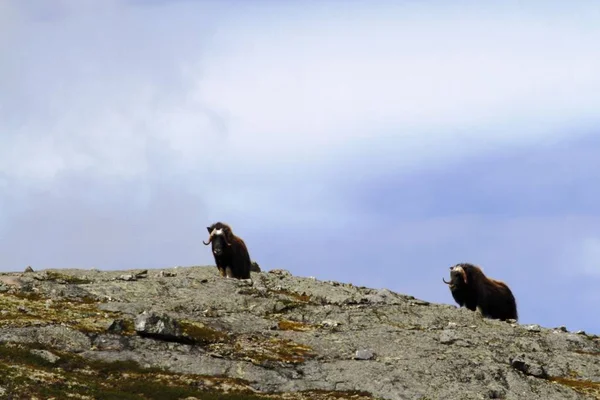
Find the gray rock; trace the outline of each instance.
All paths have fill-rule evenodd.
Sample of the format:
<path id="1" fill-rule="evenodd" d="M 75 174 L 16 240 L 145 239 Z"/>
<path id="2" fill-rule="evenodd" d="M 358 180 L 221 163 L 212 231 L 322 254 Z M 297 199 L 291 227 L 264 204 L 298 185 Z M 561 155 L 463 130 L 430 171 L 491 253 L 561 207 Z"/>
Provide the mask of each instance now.
<path id="1" fill-rule="evenodd" d="M 533 376 L 539 378 L 547 378 L 548 376 L 543 366 L 538 363 L 529 360 L 525 356 L 520 356 L 509 360 L 512 367 L 521 372 L 527 375 Z"/>
<path id="2" fill-rule="evenodd" d="M 253 274 L 251 283 L 219 277 L 215 266 L 168 268 L 141 274 L 139 270 L 121 271 L 60 270 L 50 279 L 38 279 L 44 273 L 0 274 L 0 281 L 10 288 L 2 297 L 3 302 L 0 344 L 46 351 L 60 357 L 73 355 L 106 363 L 121 361 L 120 367 L 136 362 L 142 367 L 162 368 L 171 374 L 170 383 L 182 381 L 202 386 L 205 381 L 218 388 L 217 378 L 227 380 L 226 385 L 243 384 L 245 389 L 278 399 L 303 400 L 323 400 L 332 398 L 375 399 L 472 399 L 491 398 L 540 400 L 545 399 L 585 399 L 594 397 L 550 378 L 574 379 L 591 383 L 600 381 L 597 359 L 600 343 L 594 336 L 485 319 L 471 311 L 448 304 L 436 304 L 384 289 L 375 290 L 344 283 L 294 276 L 289 271 L 277 270 Z M 60 379 L 72 379 L 73 375 L 64 375 L 60 368 L 52 368 L 53 382 L 62 382 L 72 390 L 78 387 Z M 341 395 L 342 390 L 369 392 L 367 397 Z M 32 371 L 30 365 L 9 371 Z M 156 378 L 150 372 L 143 379 L 148 382 Z M 45 369 L 33 376 L 49 375 Z M 120 276 L 130 276 L 135 279 L 120 280 Z M 0 367 L 10 368 L 0 358 Z"/>
<path id="3" fill-rule="evenodd" d="M 251 272 L 257 272 L 257 273 L 261 272 L 261 269 L 258 263 L 254 261 L 252 261 L 251 266 Z"/>
<path id="4" fill-rule="evenodd" d="M 524 325 L 523 328 L 528 331 L 533 332 L 539 332 L 541 331 L 541 327 L 539 325 L 535 324 L 530 324 L 532 325 Z"/>
<path id="5" fill-rule="evenodd" d="M 164 339 L 176 339 L 181 336 L 181 330 L 176 321 L 167 315 L 159 315 L 152 312 L 145 311 L 136 317 L 134 327 L 137 333 L 142 335 Z"/>
<path id="6" fill-rule="evenodd" d="M 444 329 L 441 333 L 439 338 L 439 342 L 442 344 L 451 344 L 457 341 L 460 337 L 458 333 L 454 330 Z"/>
<path id="7" fill-rule="evenodd" d="M 52 364 L 56 363 L 60 358 L 60 357 L 50 352 L 51 351 L 34 349 L 29 351 L 31 352 L 31 353 L 40 357 Z"/>
<path id="8" fill-rule="evenodd" d="M 374 358 L 375 356 L 374 352 L 370 350 L 366 349 L 356 350 L 354 357 L 354 359 L 359 360 L 370 360 Z"/>

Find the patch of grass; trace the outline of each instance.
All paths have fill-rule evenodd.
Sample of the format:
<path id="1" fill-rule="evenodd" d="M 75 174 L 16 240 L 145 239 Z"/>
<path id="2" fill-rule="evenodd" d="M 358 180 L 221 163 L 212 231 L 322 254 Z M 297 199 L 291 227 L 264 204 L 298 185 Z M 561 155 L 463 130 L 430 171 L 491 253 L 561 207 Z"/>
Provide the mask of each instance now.
<path id="1" fill-rule="evenodd" d="M 595 356 L 599 356 L 600 358 L 600 352 L 594 352 L 579 350 L 574 350 L 575 353 L 585 355 Z"/>
<path id="2" fill-rule="evenodd" d="M 17 292 L 11 293 L 6 293 L 13 296 L 17 298 L 32 301 L 36 301 L 45 300 L 46 298 L 41 294 L 37 292 L 26 292 L 21 291 Z"/>
<path id="3" fill-rule="evenodd" d="M 368 399 L 372 399 L 373 397 L 371 393 L 364 391 L 334 391 L 336 392 L 321 390 L 313 390 L 309 391 L 305 391 L 301 392 L 303 395 L 307 395 L 308 398 L 316 400 L 323 399 L 331 399 L 348 400 L 352 399 L 357 400 Z"/>
<path id="4" fill-rule="evenodd" d="M 157 368 L 142 368 L 136 361 L 130 360 L 110 362 L 86 359 L 80 356 L 55 350 L 48 350 L 60 357 L 54 364 L 36 354 L 30 353 L 32 349 L 41 347 L 36 345 L 12 344 L 0 344 L 0 383 L 9 393 L 27 397 L 36 396 L 64 398 L 66 394 L 89 397 L 100 400 L 175 400 L 192 396 L 203 399 L 241 400 L 246 399 L 271 399 L 271 397 L 253 394 L 244 380 L 196 375 L 183 375 L 167 372 Z"/>
<path id="5" fill-rule="evenodd" d="M 355 391 L 343 392 L 318 390 L 288 393 L 277 393 L 267 394 L 254 392 L 245 380 L 223 376 L 188 375 L 174 373 L 155 368 L 144 368 L 132 360 L 109 362 L 84 358 L 81 356 L 33 344 L 19 344 L 1 343 L 0 348 L 0 384 L 6 391 L 7 398 L 83 398 L 99 400 L 178 400 L 190 397 L 206 400 L 362 400 L 374 399 L 369 393 Z M 306 352 L 307 347 L 288 342 L 284 343 L 275 341 L 270 344 L 280 349 L 284 347 L 282 354 L 288 351 L 295 355 Z M 53 363 L 30 351 L 34 349 L 43 349 L 51 352 L 60 358 Z"/>
<path id="6" fill-rule="evenodd" d="M 315 356 L 311 347 L 294 342 L 290 340 L 286 340 L 277 338 L 267 338 L 251 341 L 239 341 L 235 344 L 234 349 L 235 353 L 239 356 L 245 357 L 255 364 L 264 365 L 273 362 L 296 365 L 305 362 L 306 360 Z"/>
<path id="7" fill-rule="evenodd" d="M 199 344 L 203 345 L 213 343 L 225 342 L 228 338 L 227 334 L 223 332 L 206 326 L 200 323 L 186 320 L 178 321 L 184 337 L 188 338 L 195 344 Z"/>
<path id="8" fill-rule="evenodd" d="M 579 393 L 591 395 L 595 396 L 600 399 L 600 382 L 595 382 L 591 381 L 574 379 L 559 377 L 550 377 L 549 380 L 556 383 L 569 387 Z"/>
<path id="9" fill-rule="evenodd" d="M 281 330 L 287 330 L 304 332 L 309 331 L 314 329 L 315 328 L 311 325 L 306 323 L 296 321 L 286 320 L 282 320 L 278 321 L 278 329 Z"/>
<path id="10" fill-rule="evenodd" d="M 0 315 L 0 327 L 16 327 L 41 326 L 55 324 L 63 324 L 79 331 L 93 333 L 104 332 L 111 320 L 119 317 L 120 313 L 98 310 L 97 303 L 88 299 L 84 301 L 70 300 L 53 300 L 47 299 L 37 293 L 4 293 L 0 293 L 0 309 L 4 311 Z"/>

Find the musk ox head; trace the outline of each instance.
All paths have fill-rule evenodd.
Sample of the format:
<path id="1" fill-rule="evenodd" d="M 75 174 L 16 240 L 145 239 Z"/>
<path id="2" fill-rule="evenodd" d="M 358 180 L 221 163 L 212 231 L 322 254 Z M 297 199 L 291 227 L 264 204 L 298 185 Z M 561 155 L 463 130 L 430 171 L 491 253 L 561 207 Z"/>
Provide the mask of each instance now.
<path id="1" fill-rule="evenodd" d="M 215 256 L 220 256 L 226 251 L 227 247 L 231 246 L 231 234 L 232 236 L 231 228 L 227 225 L 219 222 L 207 227 L 209 234 L 208 242 L 202 242 L 206 245 L 212 244 L 212 251 Z"/>
<path id="2" fill-rule="evenodd" d="M 459 264 L 450 267 L 450 281 L 446 281 L 443 277 L 443 282 L 449 285 L 449 288 L 452 290 L 460 288 L 465 286 L 469 283 L 467 277 L 467 275 L 463 267 Z"/>

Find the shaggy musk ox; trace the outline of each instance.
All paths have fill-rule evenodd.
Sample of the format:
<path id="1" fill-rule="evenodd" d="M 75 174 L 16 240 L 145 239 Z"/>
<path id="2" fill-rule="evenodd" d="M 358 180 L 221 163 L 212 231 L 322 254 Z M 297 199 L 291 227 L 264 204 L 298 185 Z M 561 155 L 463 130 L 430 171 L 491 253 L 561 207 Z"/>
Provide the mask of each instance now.
<path id="1" fill-rule="evenodd" d="M 216 265 L 221 276 L 229 278 L 246 279 L 250 279 L 250 271 L 256 269 L 252 265 L 248 250 L 243 240 L 235 235 L 233 233 L 230 226 L 221 222 L 217 222 L 207 228 L 209 235 L 208 243 L 203 241 L 204 245 L 212 244 L 212 250 Z"/>
<path id="2" fill-rule="evenodd" d="M 472 264 L 466 263 L 461 263 L 450 267 L 450 283 L 443 278 L 443 282 L 449 285 L 453 298 L 461 307 L 464 306 L 473 311 L 479 309 L 482 315 L 487 318 L 503 320 L 510 319 L 518 320 L 516 301 L 509 287 L 503 282 L 486 277 L 482 270 L 478 267 Z"/>

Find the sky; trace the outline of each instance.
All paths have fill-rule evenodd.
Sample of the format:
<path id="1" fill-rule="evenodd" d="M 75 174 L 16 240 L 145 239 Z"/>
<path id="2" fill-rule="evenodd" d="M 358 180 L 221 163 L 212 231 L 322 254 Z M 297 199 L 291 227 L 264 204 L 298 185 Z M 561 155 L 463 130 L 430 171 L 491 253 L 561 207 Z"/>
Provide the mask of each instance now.
<path id="1" fill-rule="evenodd" d="M 26 267 L 123 269 L 215 265 L 209 248 L 200 243 L 207 238 L 206 226 L 222 220 L 246 241 L 252 258 L 265 270 L 284 268 L 297 275 L 392 290 L 433 302 L 455 304 L 446 285 L 450 266 L 463 261 L 480 265 L 488 276 L 508 283 L 517 300 L 521 322 L 600 333 L 600 189 L 598 182 L 600 143 L 600 7 L 596 1 L 559 2 L 387 1 L 320 2 L 139 0 L 0 0 L 0 271 L 21 271 Z"/>

